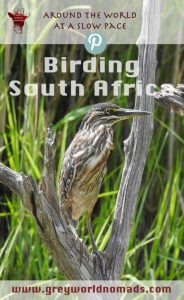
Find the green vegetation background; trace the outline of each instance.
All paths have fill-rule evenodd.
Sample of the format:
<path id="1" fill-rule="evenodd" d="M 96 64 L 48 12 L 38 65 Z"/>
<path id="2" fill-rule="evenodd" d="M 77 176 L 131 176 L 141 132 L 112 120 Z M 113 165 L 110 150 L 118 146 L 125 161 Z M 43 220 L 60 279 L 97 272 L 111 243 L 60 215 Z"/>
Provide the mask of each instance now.
<path id="1" fill-rule="evenodd" d="M 33 176 L 36 180 L 40 180 L 43 169 L 43 151 L 47 125 L 51 122 L 55 125 L 56 133 L 56 154 L 57 180 L 65 150 L 76 132 L 82 117 L 92 104 L 112 100 L 112 92 L 109 88 L 109 97 L 93 97 L 93 81 L 97 79 L 104 79 L 111 83 L 116 79 L 121 79 L 117 74 L 84 74 L 80 68 L 74 75 L 57 73 L 47 76 L 43 72 L 43 56 L 65 56 L 69 59 L 79 59 L 84 60 L 90 57 L 81 46 L 74 45 L 52 46 L 31 46 L 1 45 L 0 50 L 0 160 L 8 166 L 17 171 L 22 171 Z M 172 115 L 169 111 L 156 105 L 154 117 L 155 127 L 154 135 L 150 147 L 132 228 L 123 279 L 129 279 L 133 277 L 140 279 L 184 279 L 184 152 L 184 118 Z M 0 184 L 0 278 L 12 280 L 39 279 L 45 280 L 54 278 L 63 279 L 46 248 L 40 239 L 31 216 L 25 211 L 17 197 Z M 127 138 L 130 131 L 131 121 L 115 126 L 115 148 L 110 157 L 108 164 L 108 170 L 93 216 L 93 226 L 96 242 L 100 250 L 104 250 L 110 234 L 117 192 L 119 187 L 124 158 L 123 149 L 123 140 Z M 60 79 L 69 81 L 75 79 L 85 85 L 86 93 L 84 97 L 61 97 L 58 93 L 52 98 L 39 96 L 33 98 L 22 95 L 14 98 L 9 95 L 8 84 L 13 79 L 21 80 L 22 84 L 29 82 L 38 82 L 57 83 Z M 158 48 L 158 62 L 156 82 L 159 86 L 163 83 L 182 83 L 184 76 L 184 46 L 165 45 Z M 109 46 L 103 55 L 108 59 L 128 60 L 137 58 L 137 46 L 120 46 Z M 79 234 L 87 244 L 91 247 L 85 224 L 85 215 L 80 221 L 78 228 Z M 121 95 L 115 102 L 124 107 L 134 107 L 134 92 L 128 99 Z M 121 77 L 126 83 L 131 82 L 122 71 Z"/>

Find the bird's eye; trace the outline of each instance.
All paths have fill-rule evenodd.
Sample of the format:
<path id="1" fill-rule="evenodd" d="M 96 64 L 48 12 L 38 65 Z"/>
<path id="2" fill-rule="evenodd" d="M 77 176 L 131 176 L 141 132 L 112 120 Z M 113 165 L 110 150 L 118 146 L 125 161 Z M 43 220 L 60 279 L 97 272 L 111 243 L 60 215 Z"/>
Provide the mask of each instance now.
<path id="1" fill-rule="evenodd" d="M 110 109 L 106 109 L 106 114 L 109 115 L 110 113 Z"/>

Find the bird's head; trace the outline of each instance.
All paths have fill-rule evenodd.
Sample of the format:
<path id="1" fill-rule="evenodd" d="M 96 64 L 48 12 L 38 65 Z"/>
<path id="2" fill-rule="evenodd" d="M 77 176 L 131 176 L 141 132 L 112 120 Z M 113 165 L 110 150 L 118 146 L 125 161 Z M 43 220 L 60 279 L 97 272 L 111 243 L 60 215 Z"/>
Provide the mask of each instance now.
<path id="1" fill-rule="evenodd" d="M 80 129 L 82 129 L 87 128 L 85 129 L 91 128 L 102 125 L 107 126 L 112 126 L 118 122 L 134 117 L 139 117 L 148 115 L 152 114 L 150 112 L 131 109 L 126 109 L 122 108 L 115 104 L 107 103 L 100 103 L 95 105 L 94 105 L 85 116 L 81 124 Z"/>

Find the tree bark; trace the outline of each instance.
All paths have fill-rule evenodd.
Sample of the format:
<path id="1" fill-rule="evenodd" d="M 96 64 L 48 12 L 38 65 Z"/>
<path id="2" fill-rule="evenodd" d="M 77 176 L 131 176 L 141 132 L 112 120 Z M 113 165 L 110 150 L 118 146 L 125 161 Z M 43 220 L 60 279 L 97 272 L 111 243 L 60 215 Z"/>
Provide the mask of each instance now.
<path id="1" fill-rule="evenodd" d="M 184 116 L 184 84 L 178 84 L 175 88 L 173 85 L 169 84 L 163 84 L 161 87 L 161 91 L 155 93 L 155 100 L 160 104 L 163 106 L 167 107 L 170 110 L 182 116 Z"/>
<path id="2" fill-rule="evenodd" d="M 54 159 L 54 138 L 52 126 L 48 127 L 48 137 L 45 146 L 45 154 L 44 158 L 45 168 L 45 174 L 40 185 L 38 186 L 31 176 L 26 176 L 22 173 L 18 173 L 12 170 L 1 163 L 0 164 L 0 183 L 8 187 L 13 192 L 22 198 L 23 205 L 25 206 L 32 215 L 35 221 L 42 240 L 45 242 L 60 272 L 66 276 L 66 278 L 74 280 L 95 279 L 103 279 L 98 263 L 94 268 L 94 257 L 88 250 L 79 238 L 74 228 L 69 224 L 67 222 L 64 211 L 60 210 L 58 198 L 56 191 Z"/>
<path id="3" fill-rule="evenodd" d="M 119 279 L 124 266 L 125 256 L 127 250 L 133 216 L 139 191 L 146 160 L 146 158 L 153 131 L 153 116 L 149 116 L 145 118 L 135 118 L 133 122 L 132 129 L 129 138 L 124 142 L 125 152 L 125 163 L 119 191 L 117 198 L 117 202 L 111 236 L 105 252 L 109 259 L 109 262 L 107 266 L 108 276 L 113 279 Z M 141 33 L 138 40 L 139 50 L 139 69 L 138 80 L 141 80 L 143 84 L 143 94 L 141 97 L 137 96 L 135 102 L 135 108 L 152 112 L 154 111 L 154 97 L 146 95 L 146 85 L 155 82 L 155 77 L 157 58 L 156 60 L 157 41 L 159 32 L 160 0 L 153 1 L 145 0 L 143 6 L 143 20 Z M 150 42 L 154 42 L 154 44 L 150 44 Z"/>

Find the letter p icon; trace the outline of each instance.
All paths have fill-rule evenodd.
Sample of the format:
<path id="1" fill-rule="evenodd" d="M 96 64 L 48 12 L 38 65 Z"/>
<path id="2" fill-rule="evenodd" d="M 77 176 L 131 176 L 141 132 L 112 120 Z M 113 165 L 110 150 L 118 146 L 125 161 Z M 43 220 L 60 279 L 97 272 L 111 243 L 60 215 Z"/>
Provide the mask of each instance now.
<path id="1" fill-rule="evenodd" d="M 106 46 L 106 40 L 101 34 L 97 33 L 92 33 L 86 37 L 84 43 L 85 49 L 90 53 L 94 55 L 100 54 L 101 53 L 105 50 Z"/>

